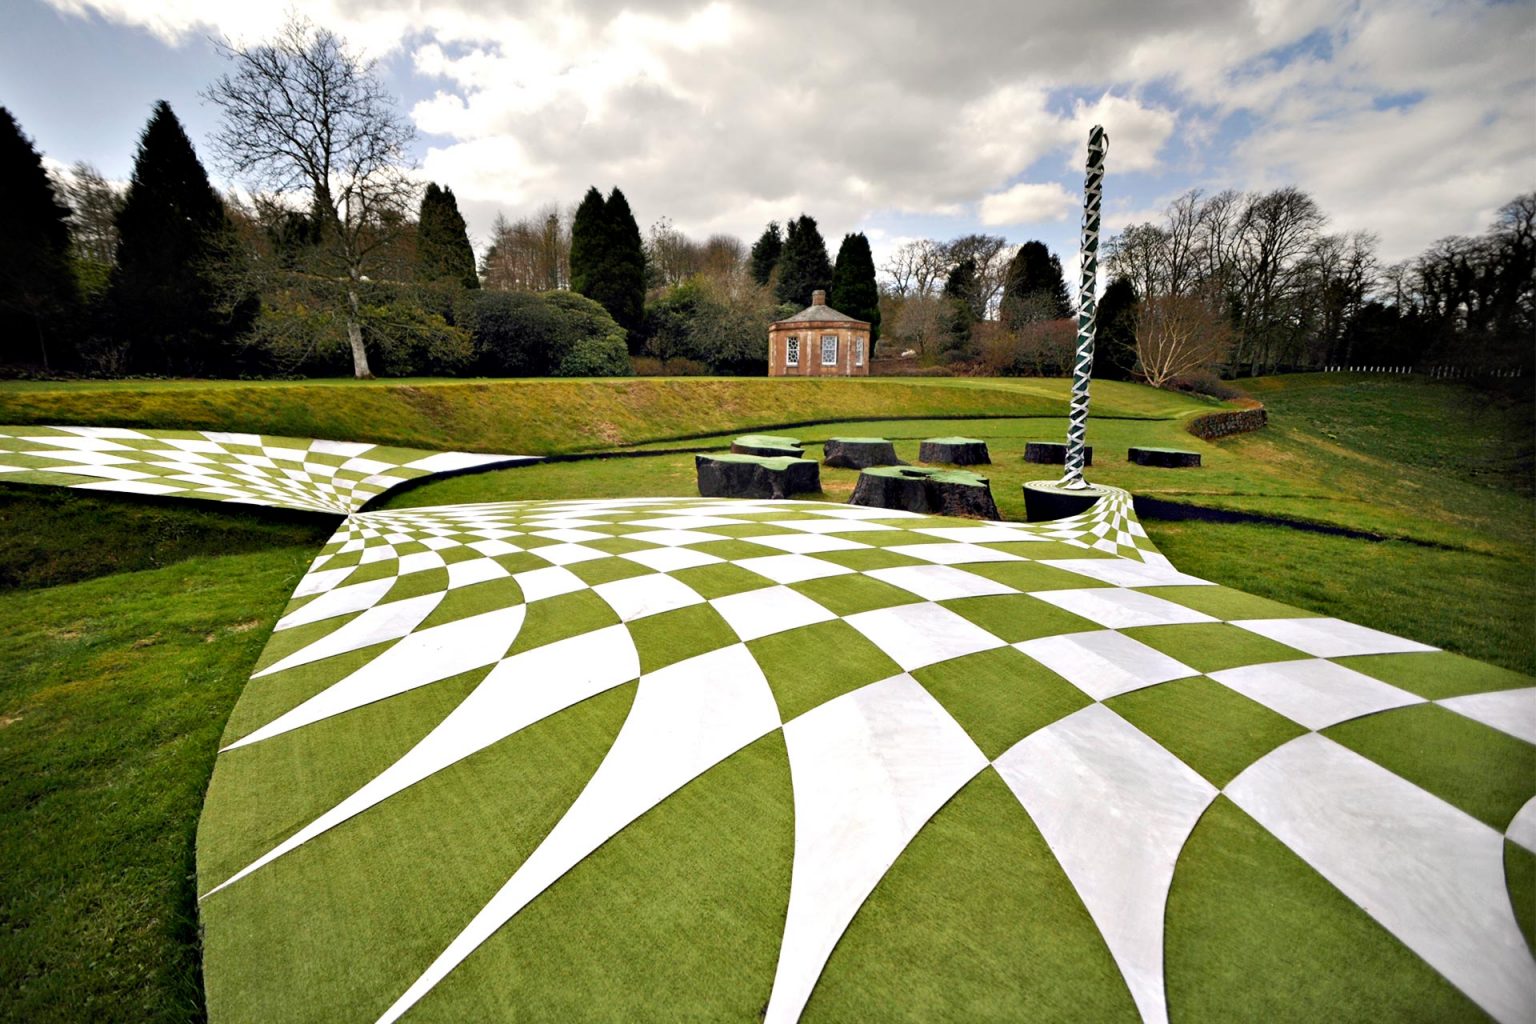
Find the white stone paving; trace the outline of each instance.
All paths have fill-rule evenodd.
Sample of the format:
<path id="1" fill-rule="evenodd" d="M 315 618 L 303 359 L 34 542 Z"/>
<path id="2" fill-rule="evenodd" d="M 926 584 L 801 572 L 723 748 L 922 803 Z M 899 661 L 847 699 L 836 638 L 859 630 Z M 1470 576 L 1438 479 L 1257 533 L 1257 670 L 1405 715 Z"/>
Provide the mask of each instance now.
<path id="1" fill-rule="evenodd" d="M 408 634 L 391 648 L 387 657 L 377 658 L 296 707 L 228 746 L 225 750 L 245 746 L 403 692 L 497 662 L 513 644 L 525 617 L 525 606 L 517 605 L 467 617 Z"/>
<path id="2" fill-rule="evenodd" d="M 1253 665 L 1208 673 L 1211 677 L 1231 689 L 1312 730 L 1319 730 L 1347 720 L 1387 710 L 1425 702 L 1421 697 L 1331 662 L 1318 658 Z"/>
<path id="3" fill-rule="evenodd" d="M 1144 626 L 1209 622 L 1217 621 L 1213 617 L 1152 595 L 1116 587 L 1085 588 L 1032 592 L 1032 596 L 1108 628 L 1117 629 Z"/>
<path id="4" fill-rule="evenodd" d="M 1199 674 L 1196 670 L 1126 635 L 1110 630 L 1103 630 L 1043 637 L 1015 643 L 1014 647 L 1042 664 L 1097 700 L 1102 700 L 1151 685 Z"/>
<path id="5" fill-rule="evenodd" d="M 720 761 L 780 726 L 775 700 L 759 667 L 744 647 L 738 645 L 695 657 L 642 677 L 631 712 L 602 763 L 573 805 L 507 883 L 379 1019 L 380 1024 L 396 1020 L 491 935 L 535 897 L 630 822 Z"/>
<path id="6" fill-rule="evenodd" d="M 936 604 L 924 602 L 869 611 L 846 616 L 845 621 L 867 637 L 905 671 L 909 672 L 927 665 L 1006 645 L 1003 641 L 951 611 Z"/>
<path id="7" fill-rule="evenodd" d="M 788 1024 L 798 1019 L 834 946 L 870 892 L 925 823 L 949 798 L 986 766 L 986 758 L 955 720 L 910 676 L 902 675 L 854 690 L 797 717 L 783 727 L 794 789 L 795 849 L 789 904 L 774 982 L 765 1017 L 766 1024 Z"/>
<path id="8" fill-rule="evenodd" d="M 1378 654 L 1435 651 L 1434 647 L 1333 618 L 1310 617 L 1234 620 L 1232 624 L 1318 657 L 1326 658 Z"/>
<path id="9" fill-rule="evenodd" d="M 1436 701 L 1442 706 L 1462 715 L 1529 743 L 1536 744 L 1536 688 L 1517 689 L 1466 695 Z"/>
<path id="10" fill-rule="evenodd" d="M 1098 926 L 1145 1022 L 1163 1024 L 1168 1020 L 1163 978 L 1164 910 L 1179 852 L 1217 790 L 1190 768 L 1103 705 L 1092 704 L 1029 735 L 993 762 L 1039 829 Z"/>
<path id="11" fill-rule="evenodd" d="M 1247 768 L 1224 790 L 1229 798 L 1500 1022 L 1528 1021 L 1536 1004 L 1536 965 L 1515 919 L 1505 890 L 1502 835 L 1471 816 L 1327 738 L 1311 732 L 1286 743 Z"/>

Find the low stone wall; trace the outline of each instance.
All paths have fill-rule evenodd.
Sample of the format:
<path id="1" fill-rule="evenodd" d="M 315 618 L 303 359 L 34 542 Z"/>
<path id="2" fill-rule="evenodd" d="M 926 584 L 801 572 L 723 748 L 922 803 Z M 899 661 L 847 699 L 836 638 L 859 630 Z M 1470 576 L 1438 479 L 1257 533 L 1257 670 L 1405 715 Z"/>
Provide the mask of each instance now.
<path id="1" fill-rule="evenodd" d="M 1255 401 L 1249 408 L 1219 411 L 1192 418 L 1187 425 L 1188 432 L 1204 440 L 1211 440 L 1261 429 L 1267 426 L 1267 412 L 1263 405 Z"/>

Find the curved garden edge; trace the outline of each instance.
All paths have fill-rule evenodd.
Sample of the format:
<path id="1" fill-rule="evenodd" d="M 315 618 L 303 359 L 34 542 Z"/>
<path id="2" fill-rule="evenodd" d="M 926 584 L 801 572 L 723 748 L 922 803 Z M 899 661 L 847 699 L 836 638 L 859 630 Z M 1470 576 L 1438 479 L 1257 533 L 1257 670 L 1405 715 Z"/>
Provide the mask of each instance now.
<path id="1" fill-rule="evenodd" d="M 1200 439 L 1208 441 L 1261 429 L 1268 425 L 1267 411 L 1262 403 L 1250 397 L 1233 400 L 1241 408 L 1222 410 L 1192 417 L 1186 424 L 1186 431 Z"/>

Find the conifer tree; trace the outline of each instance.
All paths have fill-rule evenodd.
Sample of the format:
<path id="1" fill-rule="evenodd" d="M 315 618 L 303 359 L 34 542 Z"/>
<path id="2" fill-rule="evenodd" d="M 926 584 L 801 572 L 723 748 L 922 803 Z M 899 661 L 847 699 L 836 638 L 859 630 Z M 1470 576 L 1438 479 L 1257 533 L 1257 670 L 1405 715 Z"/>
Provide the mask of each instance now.
<path id="1" fill-rule="evenodd" d="M 252 323 L 257 307 L 253 294 L 241 283 L 236 262 L 236 240 L 225 211 L 178 119 L 165 101 L 158 102 L 142 135 L 130 184 L 117 219 L 119 242 L 107 300 L 115 336 L 127 346 L 127 366 L 133 370 L 197 374 L 218 370 L 227 364 L 229 343 Z"/>
<path id="2" fill-rule="evenodd" d="M 975 259 L 967 258 L 958 263 L 951 271 L 946 281 L 942 295 L 944 309 L 941 315 L 942 335 L 940 341 L 941 357 L 947 362 L 962 361 L 973 357 L 972 330 L 975 317 L 970 300 L 975 292 L 977 267 Z"/>
<path id="3" fill-rule="evenodd" d="M 78 293 L 69 260 L 69 209 L 59 202 L 42 164 L 41 157 L 8 110 L 0 106 L 0 194 L 5 196 L 6 210 L 0 221 L 0 364 L 35 364 L 47 368 L 63 354 L 53 350 L 67 333 L 77 309 Z"/>
<path id="4" fill-rule="evenodd" d="M 596 187 L 589 187 L 573 216 L 569 261 L 570 265 L 571 289 L 591 298 L 595 280 L 599 273 L 601 260 L 608 247 L 604 199 Z"/>
<path id="5" fill-rule="evenodd" d="M 1002 319 L 1009 328 L 1016 328 L 1030 322 L 1070 317 L 1071 308 L 1067 287 L 1059 259 L 1040 241 L 1028 241 L 1022 245 L 1011 261 L 1005 274 L 1002 303 Z"/>
<path id="6" fill-rule="evenodd" d="M 643 315 L 645 284 L 645 256 L 639 229 L 623 193 L 616 186 L 605 201 L 596 188 L 589 188 L 573 218 L 570 256 L 571 290 L 598 301 L 629 334 L 631 349 L 639 344 Z"/>
<path id="7" fill-rule="evenodd" d="M 645 257 L 642 236 L 627 200 L 621 190 L 614 187 L 605 202 L 604 212 L 610 246 L 606 270 L 607 284 L 604 297 L 598 298 L 617 323 L 628 331 L 632 340 L 637 342 L 643 321 L 645 286 Z"/>
<path id="8" fill-rule="evenodd" d="M 1098 301 L 1096 319 L 1097 327 L 1093 376 L 1107 379 L 1134 380 L 1137 361 L 1135 338 L 1135 325 L 1137 298 L 1134 287 L 1129 279 L 1118 275 L 1111 281 Z"/>
<path id="9" fill-rule="evenodd" d="M 779 279 L 775 293 L 779 301 L 803 307 L 810 305 L 813 291 L 829 289 L 832 278 L 832 266 L 827 254 L 825 244 L 814 219 L 802 213 L 796 220 L 789 222 L 781 255 L 778 263 Z"/>
<path id="10" fill-rule="evenodd" d="M 448 281 L 470 288 L 479 288 L 479 280 L 475 270 L 473 251 L 467 236 L 467 228 L 451 188 L 440 188 L 434 183 L 429 183 L 423 197 L 419 211 L 416 268 L 417 280 L 424 282 Z"/>
<path id="11" fill-rule="evenodd" d="M 844 235 L 833 271 L 829 300 L 832 307 L 848 315 L 871 324 L 871 344 L 878 340 L 880 323 L 879 295 L 871 249 L 864 233 Z"/>
<path id="12" fill-rule="evenodd" d="M 772 274 L 778 263 L 783 249 L 783 241 L 778 223 L 771 220 L 757 241 L 753 245 L 750 252 L 750 268 L 753 279 L 758 286 L 766 286 L 770 281 Z"/>

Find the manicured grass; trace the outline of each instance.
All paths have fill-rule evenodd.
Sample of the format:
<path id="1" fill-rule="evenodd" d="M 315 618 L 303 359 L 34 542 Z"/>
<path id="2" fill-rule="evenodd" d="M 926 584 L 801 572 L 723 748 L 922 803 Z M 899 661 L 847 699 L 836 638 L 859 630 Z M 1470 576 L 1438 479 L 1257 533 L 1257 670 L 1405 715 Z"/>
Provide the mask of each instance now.
<path id="1" fill-rule="evenodd" d="M 1486 1021 L 1478 1007 L 1223 795 L 1202 816 L 1181 854 L 1168 901 L 1165 969 L 1170 1019 L 1189 1022 L 1272 1021 Z"/>
<path id="2" fill-rule="evenodd" d="M 1151 537 L 1180 570 L 1315 612 L 1338 617 L 1522 672 L 1536 675 L 1536 602 L 1529 565 L 1515 560 L 1471 552 L 1430 548 L 1401 543 L 1373 543 L 1257 525 L 1180 522 L 1147 524 Z"/>
<path id="3" fill-rule="evenodd" d="M 197 1020 L 202 1014 L 190 840 L 223 723 L 298 575 L 331 528 L 232 511 L 0 487 L 0 756 L 0 921 L 0 1020 Z M 1536 669 L 1530 474 L 1500 452 L 1530 441 L 1529 407 L 1515 395 L 1490 419 L 1470 409 L 1477 393 L 1453 383 L 1313 377 L 1253 382 L 1273 416 L 1270 430 L 1208 445 L 1183 432 L 1183 421 L 1211 404 L 1130 386 L 1095 383 L 1092 479 L 1180 500 L 1332 522 L 1437 544 L 1375 543 L 1249 525 L 1147 523 L 1154 540 L 1180 569 L 1270 598 L 1395 632 L 1529 673 Z M 813 443 L 843 433 L 892 437 L 902 457 L 915 461 L 918 438 L 961 432 L 988 440 L 996 464 L 985 468 L 1005 517 L 1023 518 L 1020 482 L 1057 473 L 1019 460 L 1024 440 L 1064 434 L 1065 381 L 686 382 L 154 382 L 0 385 L 0 422 L 83 422 L 246 429 L 483 450 L 571 450 L 722 432 L 818 419 L 791 432 Z M 478 971 L 520 971 L 519 992 L 558 1008 L 571 991 L 669 991 L 681 1016 L 734 1015 L 772 957 L 787 879 L 786 778 L 765 740 L 644 818 L 524 914 L 503 945 L 443 986 L 444 1006 L 468 1015 L 497 1013 L 469 988 Z M 1314 1017 L 1467 1015 L 1466 1002 L 1232 806 L 1219 799 L 1197 830 L 1174 885 L 1169 944 L 1170 1003 L 1175 1015 L 1230 1019 L 1315 1010 Z M 829 971 L 806 1019 L 841 1019 L 910 989 L 914 1015 L 938 1016 L 926 993 L 954 992 L 954 980 L 995 960 L 935 957 L 928 940 L 1021 943 L 1030 1008 L 1107 1017 L 1130 1006 L 1077 1007 L 1071 971 L 1097 978 L 1109 961 L 1064 879 L 1038 878 L 1039 896 L 1013 907 L 1019 871 L 1055 868 L 1030 822 L 996 779 L 983 772 L 906 852 L 833 956 L 878 965 L 879 992 L 857 985 L 858 970 Z M 524 498 L 696 494 L 691 458 L 661 457 L 537 466 L 429 483 L 392 500 L 394 506 Z M 1120 710 L 1217 779 L 1230 770 L 1223 751 L 1176 707 L 1131 698 Z M 625 712 L 632 687 L 596 699 L 592 719 L 546 735 L 552 757 L 594 758 Z M 512 864 L 584 779 L 588 763 L 566 765 L 509 847 Z M 1205 469 L 1176 472 L 1125 465 L 1123 447 L 1154 442 L 1202 452 Z M 781 704 L 797 708 L 837 681 L 810 658 L 798 674 L 773 681 Z M 382 949 L 326 948 L 330 934 L 309 938 L 317 957 L 357 957 L 359 986 L 397 969 Z M 711 843 L 694 843 L 695 801 L 740 806 L 738 827 Z M 929 673 L 960 714 L 983 715 L 1007 694 Z M 1259 599 L 1212 588 L 1170 588 L 1160 596 L 1189 603 L 1243 601 L 1250 615 L 1281 614 Z M 327 898 L 369 909 L 369 882 L 405 864 L 374 864 Z M 313 885 L 289 894 L 252 887 L 258 897 L 276 900 L 301 938 Z M 1536 891 L 1536 858 L 1513 848 L 1510 884 L 1519 895 Z M 713 934 L 698 915 L 702 906 L 739 908 L 738 934 Z M 523 807 L 537 781 L 479 794 L 492 806 Z M 985 414 L 1009 418 L 857 423 L 840 417 Z M 260 1004 L 260 958 L 226 995 Z M 856 474 L 822 468 L 825 497 L 844 501 Z M 992 853 L 1005 809 L 1018 856 L 1001 866 Z M 695 955 L 675 962 L 654 953 L 704 931 Z M 571 624 L 529 616 L 525 637 L 561 635 Z M 1351 666 L 1405 686 L 1388 656 Z M 741 584 L 717 566 L 692 571 L 726 594 Z M 451 835 L 423 835 L 418 863 L 451 848 Z M 672 661 L 687 652 L 658 635 L 646 659 Z M 1399 758 L 1394 741 L 1369 739 L 1371 757 Z M 1456 793 L 1467 781 L 1456 774 L 1420 783 Z M 335 795 L 366 766 L 306 794 Z M 877 592 L 848 592 L 849 608 L 883 600 Z M 452 904 L 433 913 L 456 922 L 474 907 Z M 499 883 L 494 865 L 479 865 L 476 886 Z M 438 686 L 442 702 L 470 684 L 461 678 Z M 1195 685 L 1164 695 L 1198 705 Z M 995 743 L 1023 728 L 1002 717 Z M 429 727 L 437 712 L 422 706 L 414 731 Z M 685 889 L 720 884 L 695 902 Z M 341 1005 L 324 995 L 316 1018 Z M 529 947 L 550 960 L 523 963 Z"/>
<path id="4" fill-rule="evenodd" d="M 276 618 L 315 550 L 308 544 L 220 557 L 196 557 L 165 567 L 24 592 L 8 591 L 0 601 L 0 858 L 0 920 L 0 1019 L 20 1021 L 190 1021 L 202 1018 L 201 976 L 193 881 L 193 834 L 223 725 Z"/>
<path id="5" fill-rule="evenodd" d="M 157 568 L 192 557 L 264 551 L 289 547 L 319 548 L 331 535 L 338 517 L 194 502 L 152 503 L 131 495 L 93 495 L 70 489 L 0 483 L 0 586 L 0 591 L 54 586 L 109 574 Z"/>
<path id="6" fill-rule="evenodd" d="M 567 452 L 830 418 L 873 418 L 897 409 L 908 415 L 1064 415 L 1068 393 L 1066 380 L 769 380 L 765 378 L 679 378 L 675 379 L 316 381 L 292 382 L 152 382 L 0 383 L 0 423 L 88 424 L 233 430 L 270 434 L 528 454 Z M 1189 415 L 1207 406 L 1189 398 L 1110 382 L 1095 399 L 1104 414 L 1151 416 Z"/>

